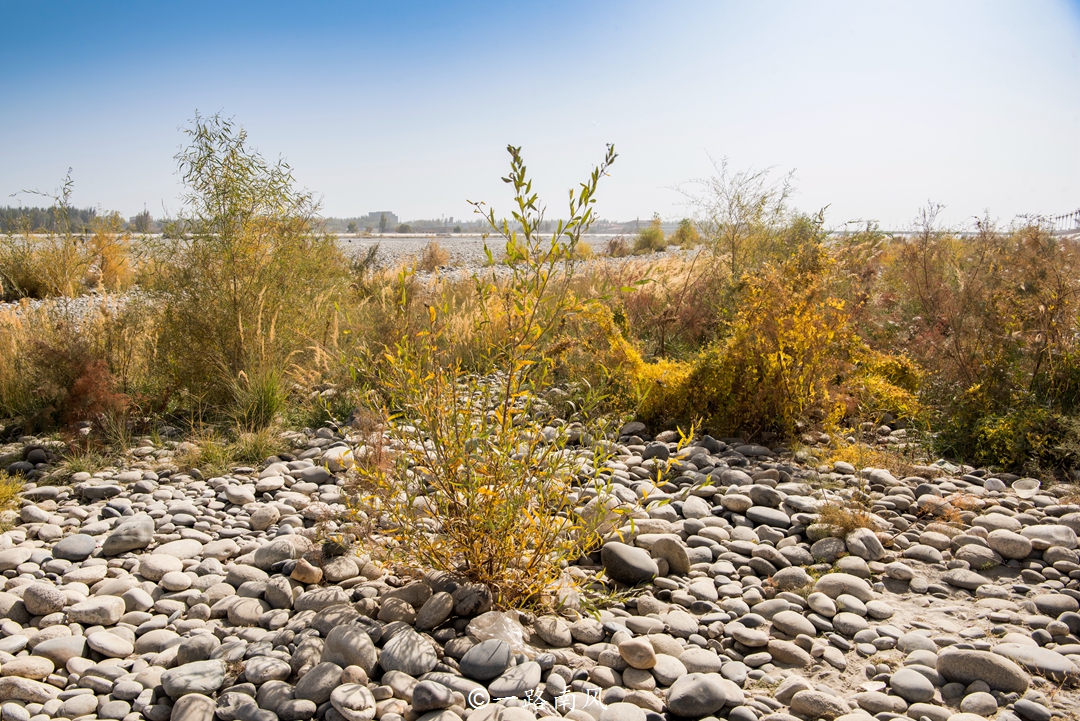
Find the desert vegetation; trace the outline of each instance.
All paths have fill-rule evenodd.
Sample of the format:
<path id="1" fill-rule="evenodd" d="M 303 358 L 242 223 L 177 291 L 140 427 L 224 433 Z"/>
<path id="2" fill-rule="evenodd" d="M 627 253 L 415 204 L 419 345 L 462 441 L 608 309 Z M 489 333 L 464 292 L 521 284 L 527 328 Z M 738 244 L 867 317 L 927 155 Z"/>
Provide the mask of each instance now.
<path id="1" fill-rule="evenodd" d="M 470 279 L 416 275 L 447 263 L 447 251 L 433 242 L 410 267 L 381 268 L 372 256 L 351 262 L 321 228 L 313 196 L 296 188 L 288 165 L 269 163 L 250 147 L 243 129 L 218 116 L 195 118 L 177 162 L 186 187 L 183 210 L 158 241 L 128 235 L 118 217 L 101 214 L 79 228 L 68 221 L 70 184 L 57 195 L 47 227 L 22 226 L 0 237 L 0 278 L 8 304 L 0 317 L 0 409 L 7 435 L 127 426 L 146 429 L 161 423 L 216 430 L 229 438 L 271 427 L 347 417 L 356 406 L 375 411 L 426 404 L 399 396 L 405 366 L 419 379 L 477 377 L 503 372 L 509 395 L 539 397 L 556 385 L 569 395 L 552 414 L 588 407 L 596 417 L 642 419 L 655 425 L 795 443 L 809 430 L 841 439 L 885 419 L 907 425 L 947 457 L 1034 473 L 1066 473 L 1076 465 L 1078 441 L 1077 252 L 1075 240 L 1054 236 L 1034 221 L 1001 228 L 982 220 L 974 233 L 957 233 L 937 223 L 935 207 L 922 212 L 915 233 L 890 237 L 870 225 L 851 232 L 830 232 L 822 218 L 790 207 L 788 178 L 773 180 L 768 173 L 734 173 L 720 163 L 715 176 L 687 191 L 698 214 L 667 239 L 657 222 L 594 261 L 579 236 L 590 224 L 593 194 L 540 242 L 543 205 L 531 189 L 520 152 L 511 148 L 517 207 L 506 220 L 478 206 L 503 247 L 493 247 L 490 267 Z M 523 308 L 532 313 L 528 332 L 515 325 Z M 79 303 L 27 303 L 39 298 L 77 298 Z M 653 255 L 670 242 L 690 252 Z"/>

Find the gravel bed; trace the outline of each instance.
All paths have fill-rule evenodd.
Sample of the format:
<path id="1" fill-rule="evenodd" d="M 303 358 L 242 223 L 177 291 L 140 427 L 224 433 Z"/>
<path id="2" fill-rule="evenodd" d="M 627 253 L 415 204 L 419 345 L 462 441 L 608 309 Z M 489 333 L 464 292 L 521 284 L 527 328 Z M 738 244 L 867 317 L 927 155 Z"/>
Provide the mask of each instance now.
<path id="1" fill-rule="evenodd" d="M 1074 684 L 1080 674 L 1080 507 L 1017 477 L 943 462 L 911 468 L 911 477 L 840 463 L 827 465 L 735 439 L 700 438 L 681 448 L 674 437 L 633 422 L 602 443 L 616 455 L 593 468 L 593 448 L 574 446 L 576 503 L 618 507 L 634 520 L 609 531 L 601 548 L 567 569 L 582 587 L 598 580 L 621 593 L 592 614 L 570 590 L 559 613 L 499 612 L 486 589 L 434 572 L 413 579 L 396 576 L 360 548 L 334 554 L 318 543 L 344 511 L 343 484 L 352 460 L 380 442 L 334 426 L 288 436 L 291 452 L 213 478 L 176 469 L 182 443 L 141 438 L 120 467 L 60 478 L 57 443 L 28 437 L 0 448 L 0 466 L 29 481 L 0 538 L 0 698 L 3 720 L 234 721 L 530 721 L 539 717 L 586 721 L 890 719 L 1037 721 L 1080 718 Z M 821 505 L 864 496 L 867 526 L 844 534 L 818 521 Z"/>

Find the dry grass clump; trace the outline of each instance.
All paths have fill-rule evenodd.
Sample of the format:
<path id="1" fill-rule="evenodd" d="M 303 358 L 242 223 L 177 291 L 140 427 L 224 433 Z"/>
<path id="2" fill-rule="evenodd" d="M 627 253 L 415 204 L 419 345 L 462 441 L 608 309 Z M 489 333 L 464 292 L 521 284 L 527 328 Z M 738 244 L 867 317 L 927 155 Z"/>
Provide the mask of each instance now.
<path id="1" fill-rule="evenodd" d="M 0 470 L 0 511 L 12 510 L 17 506 L 18 500 L 18 494 L 22 491 L 23 483 L 18 477 L 10 475 L 6 471 Z"/>
<path id="2" fill-rule="evenodd" d="M 895 450 L 887 446 L 872 446 L 862 442 L 850 443 L 836 440 L 828 449 L 822 459 L 823 463 L 832 464 L 839 462 L 848 462 L 858 470 L 869 467 L 887 469 L 898 478 L 902 478 L 913 475 L 913 457 Z"/>
<path id="3" fill-rule="evenodd" d="M 122 415 L 152 394 L 159 379 L 155 365 L 155 332 L 152 315 L 133 302 L 118 310 L 103 303 L 82 311 L 61 305 L 47 305 L 34 308 L 25 305 L 0 311 L 0 417 L 19 420 L 28 430 L 54 428 L 86 420 L 95 420 Z"/>
<path id="4" fill-rule="evenodd" d="M 833 536 L 843 538 L 858 528 L 867 528 L 877 530 L 870 513 L 855 503 L 847 503 L 836 501 L 830 501 L 819 507 L 817 523 L 828 525 Z"/>
<path id="5" fill-rule="evenodd" d="M 33 228 L 31 216 L 26 215 L 16 232 L 0 236 L 0 298 L 7 300 L 79 295 L 89 289 L 100 288 L 110 291 L 122 291 L 130 288 L 135 279 L 136 272 L 130 234 L 123 229 L 125 221 L 116 213 L 95 216 L 90 219 L 89 234 L 77 232 L 71 219 L 70 197 L 73 185 L 69 174 L 56 196 L 49 196 L 53 201 L 51 229 Z"/>
<path id="6" fill-rule="evenodd" d="M 425 245 L 420 254 L 416 260 L 416 269 L 425 272 L 433 272 L 448 265 L 450 260 L 450 253 L 445 249 L 436 241 L 432 240 Z"/>
<path id="7" fill-rule="evenodd" d="M 198 468 L 204 475 L 213 476 L 225 474 L 235 467 L 262 463 L 266 459 L 288 449 L 289 445 L 281 435 L 279 430 L 264 427 L 256 431 L 250 431 L 238 426 L 227 433 L 212 427 L 203 427 L 186 443 L 176 459 L 181 468 L 187 470 Z"/>

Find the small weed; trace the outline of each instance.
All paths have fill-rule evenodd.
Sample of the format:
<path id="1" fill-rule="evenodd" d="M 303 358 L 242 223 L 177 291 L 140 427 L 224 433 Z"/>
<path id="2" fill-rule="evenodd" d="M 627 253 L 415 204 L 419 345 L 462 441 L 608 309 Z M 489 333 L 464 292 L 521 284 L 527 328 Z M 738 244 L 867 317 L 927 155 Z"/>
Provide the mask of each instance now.
<path id="1" fill-rule="evenodd" d="M 18 495 L 21 491 L 24 485 L 22 480 L 15 476 L 13 476 L 4 471 L 0 470 L 0 511 L 12 510 L 16 507 L 18 500 Z"/>
<path id="2" fill-rule="evenodd" d="M 853 503 L 844 503 L 833 501 L 823 504 L 818 510 L 818 522 L 830 526 L 834 536 L 844 538 L 853 531 L 859 528 L 875 528 L 871 515 L 865 510 Z"/>

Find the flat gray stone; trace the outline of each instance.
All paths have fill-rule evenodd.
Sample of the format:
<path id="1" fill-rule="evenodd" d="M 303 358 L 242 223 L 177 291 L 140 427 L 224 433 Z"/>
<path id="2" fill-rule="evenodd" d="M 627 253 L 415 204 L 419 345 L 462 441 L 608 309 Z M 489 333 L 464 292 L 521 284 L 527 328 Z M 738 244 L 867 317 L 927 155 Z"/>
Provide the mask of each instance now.
<path id="1" fill-rule="evenodd" d="M 1053 650 L 1042 647 L 1008 643 L 993 646 L 992 652 L 1019 664 L 1029 671 L 1045 678 L 1058 682 L 1080 677 L 1080 669 L 1069 659 Z"/>
<path id="2" fill-rule="evenodd" d="M 601 553 L 601 559 L 608 576 L 615 580 L 629 585 L 633 585 L 650 580 L 658 574 L 658 568 L 656 563 L 645 550 L 617 542 L 608 542 L 603 547 Z"/>
<path id="3" fill-rule="evenodd" d="M 675 681 L 667 692 L 666 705 L 669 711 L 677 716 L 692 718 L 700 718 L 714 714 L 724 707 L 728 700 L 726 687 L 721 676 L 717 674 L 688 673 Z"/>
<path id="4" fill-rule="evenodd" d="M 386 671 L 399 671 L 413 677 L 419 676 L 432 670 L 438 661 L 434 648 L 422 637 L 410 628 L 406 628 L 395 635 L 385 644 L 379 656 L 379 665 Z"/>
<path id="5" fill-rule="evenodd" d="M 52 549 L 53 558 L 68 560 L 75 562 L 81 562 L 90 556 L 96 548 L 97 542 L 93 537 L 85 534 L 73 534 L 57 542 Z"/>
<path id="6" fill-rule="evenodd" d="M 220 660 L 209 660 L 190 663 L 167 670 L 161 675 L 161 682 L 165 691 L 171 698 L 176 699 L 191 693 L 207 695 L 216 692 L 224 682 L 225 674 L 224 663 Z"/>
<path id="7" fill-rule="evenodd" d="M 1022 694 L 1026 692 L 1030 682 L 1028 674 L 1014 662 L 1003 655 L 984 651 L 949 647 L 938 653 L 936 670 L 946 680 L 968 685 L 977 680 L 985 681 L 991 688 L 1007 693 L 1014 692 Z"/>

